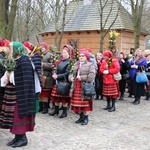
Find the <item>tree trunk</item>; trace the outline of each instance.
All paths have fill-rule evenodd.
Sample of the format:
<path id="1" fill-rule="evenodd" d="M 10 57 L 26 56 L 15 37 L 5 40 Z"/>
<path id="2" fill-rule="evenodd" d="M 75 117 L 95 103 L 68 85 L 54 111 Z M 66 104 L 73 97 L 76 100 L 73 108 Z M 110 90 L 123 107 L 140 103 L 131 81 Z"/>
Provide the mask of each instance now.
<path id="1" fill-rule="evenodd" d="M 8 0 L 0 0 L 0 15 L 1 13 L 0 18 L 0 36 L 4 38 L 8 38 L 6 39 L 11 40 L 13 30 L 14 22 L 16 14 L 17 6 L 17 1 L 19 0 L 12 0 L 11 2 L 11 6 L 9 3 L 10 1 Z M 10 5 L 10 9 L 9 6 L 9 4 Z"/>

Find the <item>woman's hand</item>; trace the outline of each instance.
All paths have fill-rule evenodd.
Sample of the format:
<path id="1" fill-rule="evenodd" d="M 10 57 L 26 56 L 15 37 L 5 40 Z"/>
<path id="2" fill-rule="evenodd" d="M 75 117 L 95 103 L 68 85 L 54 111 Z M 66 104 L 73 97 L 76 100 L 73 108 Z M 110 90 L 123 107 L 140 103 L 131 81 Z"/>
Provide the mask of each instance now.
<path id="1" fill-rule="evenodd" d="M 72 76 L 70 80 L 72 81 L 70 82 L 74 82 L 74 78 Z"/>
<path id="2" fill-rule="evenodd" d="M 109 72 L 109 70 L 105 70 L 104 69 L 103 74 L 107 75 Z"/>
<path id="3" fill-rule="evenodd" d="M 121 62 L 124 63 L 126 61 L 123 59 L 121 59 Z"/>
<path id="4" fill-rule="evenodd" d="M 79 75 L 78 74 L 77 78 L 80 82 L 81 80 L 81 76 Z"/>
<path id="5" fill-rule="evenodd" d="M 55 74 L 52 76 L 56 81 L 57 77 L 57 74 Z"/>
<path id="6" fill-rule="evenodd" d="M 9 78 L 5 78 L 4 83 L 5 84 L 7 85 L 9 82 Z"/>
<path id="7" fill-rule="evenodd" d="M 137 69 L 139 67 L 136 65 L 132 65 L 131 68 L 133 68 Z"/>

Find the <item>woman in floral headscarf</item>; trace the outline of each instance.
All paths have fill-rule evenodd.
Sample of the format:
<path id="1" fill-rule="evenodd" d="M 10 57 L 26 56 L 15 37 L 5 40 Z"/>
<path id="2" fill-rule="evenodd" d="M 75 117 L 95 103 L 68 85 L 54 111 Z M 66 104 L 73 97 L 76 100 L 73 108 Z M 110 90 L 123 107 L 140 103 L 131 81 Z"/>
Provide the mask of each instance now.
<path id="1" fill-rule="evenodd" d="M 147 65 L 147 61 L 145 57 L 142 55 L 142 51 L 141 49 L 137 49 L 135 53 L 135 56 L 130 63 L 130 80 L 131 78 L 130 82 L 131 86 L 130 93 L 130 95 L 134 95 L 135 96 L 135 100 L 132 102 L 135 106 L 136 105 L 140 103 L 140 99 L 142 95 L 143 97 L 145 94 L 144 87 L 144 83 L 138 83 L 136 82 L 136 78 L 137 72 L 142 72 L 140 71 L 146 70 Z"/>
<path id="2" fill-rule="evenodd" d="M 103 52 L 103 55 L 104 59 L 102 63 L 100 68 L 100 72 L 103 73 L 103 94 L 105 98 L 106 96 L 107 101 L 107 105 L 105 109 L 104 107 L 104 110 L 108 110 L 110 112 L 115 111 L 116 107 L 115 109 L 115 101 L 118 96 L 119 98 L 119 86 L 118 81 L 115 81 L 113 77 L 113 74 L 115 74 L 119 72 L 120 71 L 120 67 L 118 59 L 114 57 L 113 56 L 111 51 L 106 50 L 106 51 Z M 110 101 L 112 101 L 112 106 L 110 106 Z"/>
<path id="3" fill-rule="evenodd" d="M 6 39 L 4 39 L 0 38 L 0 61 L 3 61 L 5 57 L 5 55 L 9 53 L 10 49 L 8 48 L 10 47 L 9 44 L 10 42 Z M 1 113 L 2 104 L 4 93 L 4 87 L 0 87 L 0 111 Z M 5 67 L 0 63 L 0 78 L 4 75 L 5 71 Z"/>
<path id="4" fill-rule="evenodd" d="M 16 66 L 15 64 L 14 69 L 15 70 L 10 73 L 7 71 L 1 80 L 1 86 L 5 86 L 4 102 L 2 107 L 3 111 L 0 118 L 1 122 L 0 126 L 3 128 L 10 129 L 11 134 L 15 134 L 15 138 L 6 145 L 8 146 L 15 147 L 19 147 L 27 145 L 28 141 L 26 136 L 26 132 L 35 130 L 34 129 L 35 121 L 35 92 L 34 79 L 34 75 L 32 65 L 30 60 L 26 54 L 25 52 L 25 48 L 22 43 L 18 42 L 12 42 L 11 44 L 11 48 L 13 52 L 13 57 L 14 57 L 16 61 Z"/>
<path id="5" fill-rule="evenodd" d="M 52 75 L 54 76 L 52 76 L 55 81 L 59 83 L 59 81 L 60 81 L 64 82 L 62 81 L 68 82 L 68 76 L 70 71 L 69 62 L 70 58 L 74 59 L 74 51 L 73 47 L 69 45 L 65 45 L 63 48 L 62 52 L 62 56 L 58 62 L 57 63 L 57 72 Z M 54 85 L 51 96 L 51 100 L 55 103 L 55 110 L 53 112 L 49 113 L 50 116 L 54 116 L 55 114 L 58 115 L 59 113 L 59 104 L 62 103 L 63 107 L 63 111 L 61 115 L 60 114 L 60 118 L 68 117 L 67 116 L 67 107 L 70 102 L 69 92 L 67 96 L 62 95 L 57 93 L 56 90 L 57 92 L 57 87 L 58 86 Z"/>
<path id="6" fill-rule="evenodd" d="M 96 71 L 94 65 L 90 62 L 90 58 L 88 53 L 86 49 L 80 49 L 79 52 L 79 61 L 75 63 L 74 68 L 74 76 L 73 78 L 71 74 L 69 77 L 70 81 L 74 82 L 74 87 L 73 94 L 71 100 L 71 111 L 72 109 L 75 113 L 79 113 L 80 115 L 79 119 L 74 123 L 81 123 L 81 125 L 87 125 L 89 120 L 88 119 L 89 112 L 93 110 L 93 103 L 92 101 L 93 97 L 91 96 L 85 96 L 82 89 L 83 83 L 84 82 L 88 81 L 89 82 L 94 82 L 95 77 L 96 73 Z"/>

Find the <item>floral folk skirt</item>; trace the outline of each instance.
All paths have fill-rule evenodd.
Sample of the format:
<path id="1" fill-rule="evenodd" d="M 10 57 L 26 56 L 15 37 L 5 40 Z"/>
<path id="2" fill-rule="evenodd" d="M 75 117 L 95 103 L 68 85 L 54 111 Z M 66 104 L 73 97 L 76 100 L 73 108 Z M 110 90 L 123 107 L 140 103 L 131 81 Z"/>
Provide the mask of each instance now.
<path id="1" fill-rule="evenodd" d="M 11 133 L 14 134 L 25 134 L 25 133 L 30 131 L 34 131 L 35 121 L 35 115 L 31 115 L 23 117 L 20 118 L 18 114 L 18 103 L 16 103 L 15 108 L 13 121 L 13 125 L 11 129 L 10 130 Z"/>
<path id="2" fill-rule="evenodd" d="M 109 98 L 115 98 L 119 97 L 119 84 L 117 83 L 113 83 L 115 84 L 103 84 L 103 93 L 104 97 Z"/>
<path id="3" fill-rule="evenodd" d="M 9 83 L 5 88 L 5 93 L 2 101 L 2 105 L 0 115 L 0 128 L 9 129 L 13 126 L 13 124 L 14 112 L 17 99 L 16 96 L 16 91 L 14 86 L 12 86 L 14 85 Z"/>
<path id="4" fill-rule="evenodd" d="M 75 81 L 75 85 L 73 93 L 71 100 L 71 110 L 74 110 L 72 111 L 79 113 L 77 112 L 86 111 L 92 111 L 93 109 L 93 101 L 88 99 L 89 100 L 82 99 L 82 89 L 81 85 L 82 86 L 80 81 L 77 79 Z"/>
<path id="5" fill-rule="evenodd" d="M 64 95 L 57 94 L 57 85 L 54 85 L 52 89 L 51 96 L 51 101 L 57 103 L 61 102 L 62 103 L 70 103 L 70 99 L 69 92 L 67 96 L 62 96 Z"/>

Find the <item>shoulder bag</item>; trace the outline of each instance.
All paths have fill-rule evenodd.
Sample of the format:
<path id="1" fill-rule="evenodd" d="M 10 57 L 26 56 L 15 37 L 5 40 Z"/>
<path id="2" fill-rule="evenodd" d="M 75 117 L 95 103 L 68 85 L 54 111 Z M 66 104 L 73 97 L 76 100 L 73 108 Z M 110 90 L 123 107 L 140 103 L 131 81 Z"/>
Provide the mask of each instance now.
<path id="1" fill-rule="evenodd" d="M 85 83 L 84 81 L 83 84 L 83 89 L 84 95 L 88 96 L 92 96 L 96 94 L 95 87 L 95 86 L 94 82 L 88 82 L 88 76 Z"/>
<path id="2" fill-rule="evenodd" d="M 57 94 L 59 94 L 65 96 L 69 96 L 69 92 L 71 87 L 71 84 L 68 82 L 67 81 L 65 75 L 64 78 L 66 80 L 62 81 L 58 81 L 57 90 Z"/>
<path id="3" fill-rule="evenodd" d="M 138 72 L 136 76 L 136 82 L 139 83 L 143 83 L 148 82 L 148 79 L 146 74 L 145 71 L 141 71 L 143 72 Z"/>
<path id="4" fill-rule="evenodd" d="M 122 76 L 120 72 L 119 72 L 115 74 L 113 74 L 114 80 L 119 81 L 122 79 Z"/>

